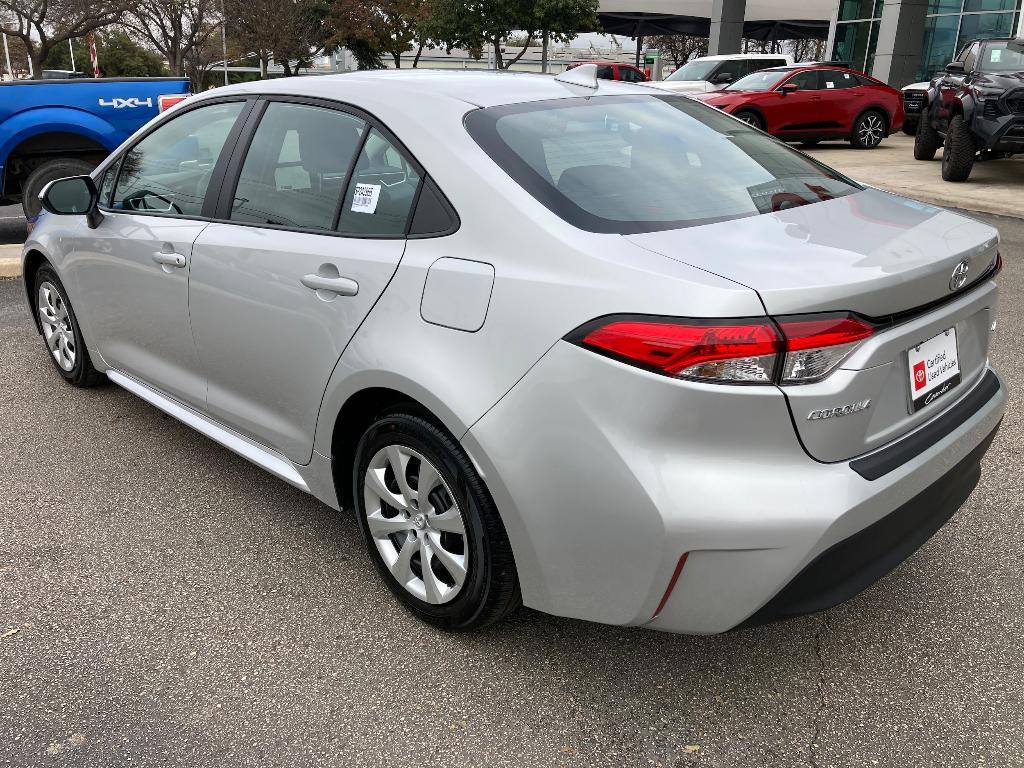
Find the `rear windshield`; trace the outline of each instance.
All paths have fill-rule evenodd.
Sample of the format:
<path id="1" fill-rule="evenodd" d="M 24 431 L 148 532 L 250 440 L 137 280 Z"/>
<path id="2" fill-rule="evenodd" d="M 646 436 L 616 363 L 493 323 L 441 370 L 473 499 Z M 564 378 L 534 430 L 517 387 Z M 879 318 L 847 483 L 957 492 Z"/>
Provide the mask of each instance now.
<path id="1" fill-rule="evenodd" d="M 644 95 L 563 99 L 486 108 L 467 114 L 466 127 L 475 140 L 512 178 L 557 215 L 587 231 L 626 234 L 679 228 L 730 220 L 819 202 L 855 192 L 862 187 L 776 140 L 712 108 L 683 97 Z"/>
<path id="2" fill-rule="evenodd" d="M 719 60 L 712 60 L 708 61 L 693 61 L 686 64 L 674 72 L 666 79 L 669 81 L 699 81 L 706 80 L 710 72 L 718 65 L 723 62 Z"/>
<path id="3" fill-rule="evenodd" d="M 739 79 L 725 88 L 725 90 L 734 91 L 768 91 L 773 89 L 777 84 L 791 73 L 791 70 L 779 71 L 766 70 L 756 72 Z"/>
<path id="4" fill-rule="evenodd" d="M 986 72 L 1024 72 L 1024 43 L 1013 41 L 989 42 L 983 45 L 981 59 L 977 68 Z"/>

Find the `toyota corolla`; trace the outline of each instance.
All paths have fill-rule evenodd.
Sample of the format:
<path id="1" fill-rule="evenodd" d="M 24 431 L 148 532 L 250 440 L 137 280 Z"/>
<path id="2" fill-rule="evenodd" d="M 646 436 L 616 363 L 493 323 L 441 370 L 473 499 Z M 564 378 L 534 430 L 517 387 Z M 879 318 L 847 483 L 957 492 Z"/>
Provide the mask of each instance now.
<path id="1" fill-rule="evenodd" d="M 857 593 L 910 555 L 956 512 L 974 488 L 1005 407 L 1007 390 L 987 360 L 1000 265 L 997 231 L 968 217 L 864 187 L 715 108 L 640 86 L 597 81 L 592 65 L 556 77 L 492 73 L 380 72 L 242 84 L 198 95 L 157 118 L 89 176 L 53 181 L 42 193 L 45 212 L 24 247 L 26 301 L 57 374 L 78 387 L 110 380 L 332 507 L 355 510 L 371 560 L 398 600 L 427 623 L 467 631 L 495 621 L 521 604 L 560 616 L 704 634 L 829 607 Z"/>

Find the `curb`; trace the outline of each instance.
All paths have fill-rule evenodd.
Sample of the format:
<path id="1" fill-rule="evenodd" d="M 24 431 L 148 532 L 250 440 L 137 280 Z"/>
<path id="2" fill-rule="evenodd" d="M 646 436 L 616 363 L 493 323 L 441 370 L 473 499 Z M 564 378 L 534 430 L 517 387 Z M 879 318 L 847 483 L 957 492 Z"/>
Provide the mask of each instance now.
<path id="1" fill-rule="evenodd" d="M 12 245 L 0 245 L 0 278 L 8 277 L 17 277 L 21 276 L 22 270 L 22 264 L 21 255 L 22 247 L 19 243 Z"/>

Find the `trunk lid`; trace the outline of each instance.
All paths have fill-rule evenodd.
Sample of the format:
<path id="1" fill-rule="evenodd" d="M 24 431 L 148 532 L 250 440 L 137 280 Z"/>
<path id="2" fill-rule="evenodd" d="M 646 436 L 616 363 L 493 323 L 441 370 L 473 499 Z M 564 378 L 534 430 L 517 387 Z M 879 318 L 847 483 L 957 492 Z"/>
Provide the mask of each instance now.
<path id="1" fill-rule="evenodd" d="M 644 247 L 757 290 L 769 316 L 845 311 L 855 312 L 884 326 L 861 344 L 828 377 L 817 383 L 784 386 L 798 434 L 809 454 L 824 462 L 844 461 L 875 449 L 911 431 L 953 405 L 979 381 L 987 364 L 989 331 L 994 316 L 996 289 L 992 280 L 980 280 L 995 263 L 998 244 L 997 230 L 981 222 L 931 206 L 870 189 L 847 196 L 776 213 L 688 229 L 629 235 L 631 240 Z M 911 351 L 953 328 L 961 381 L 922 407 L 913 407 Z M 963 261 L 967 264 L 966 284 L 952 291 L 953 272 Z M 822 419 L 821 411 L 835 414 Z"/>

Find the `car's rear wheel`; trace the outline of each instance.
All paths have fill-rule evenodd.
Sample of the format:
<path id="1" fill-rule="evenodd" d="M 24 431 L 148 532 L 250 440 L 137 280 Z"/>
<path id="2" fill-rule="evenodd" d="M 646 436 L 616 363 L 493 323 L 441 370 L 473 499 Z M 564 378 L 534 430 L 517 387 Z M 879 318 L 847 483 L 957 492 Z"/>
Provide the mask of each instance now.
<path id="1" fill-rule="evenodd" d="M 950 121 L 944 143 L 942 161 L 942 178 L 947 181 L 954 182 L 962 182 L 966 181 L 972 170 L 975 160 L 977 149 L 969 128 L 962 115 L 956 115 Z"/>
<path id="2" fill-rule="evenodd" d="M 736 118 L 760 130 L 764 130 L 764 124 L 762 119 L 757 113 L 750 110 L 742 110 L 734 114 Z"/>
<path id="3" fill-rule="evenodd" d="M 518 580 L 510 543 L 489 492 L 462 448 L 449 434 L 415 412 L 398 411 L 382 415 L 366 430 L 357 447 L 354 474 L 354 496 L 358 520 L 371 557 L 391 591 L 417 617 L 443 630 L 468 631 L 498 621 L 520 604 Z"/>
<path id="4" fill-rule="evenodd" d="M 871 110 L 861 115 L 855 122 L 850 142 L 856 149 L 875 149 L 885 137 L 887 132 L 885 117 L 877 111 Z"/>
<path id="5" fill-rule="evenodd" d="M 42 211 L 42 205 L 38 195 L 49 182 L 59 179 L 90 174 L 96 166 L 92 163 L 83 160 L 73 159 L 56 159 L 43 163 L 31 172 L 24 183 L 22 189 L 22 204 L 25 215 L 29 220 L 34 219 Z"/>
<path id="6" fill-rule="evenodd" d="M 34 303 L 47 351 L 58 372 L 63 378 L 74 386 L 83 387 L 93 386 L 106 380 L 105 376 L 94 368 L 82 335 L 80 327 L 63 285 L 53 269 L 45 264 L 36 273 L 34 283 L 35 298 Z"/>
<path id="7" fill-rule="evenodd" d="M 935 154 L 943 142 L 941 137 L 935 129 L 928 115 L 923 113 L 917 125 L 917 130 L 915 135 L 914 154 L 915 159 L 921 161 L 929 161 L 934 159 Z"/>

